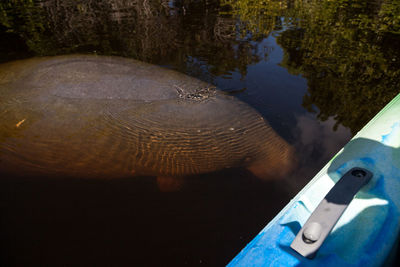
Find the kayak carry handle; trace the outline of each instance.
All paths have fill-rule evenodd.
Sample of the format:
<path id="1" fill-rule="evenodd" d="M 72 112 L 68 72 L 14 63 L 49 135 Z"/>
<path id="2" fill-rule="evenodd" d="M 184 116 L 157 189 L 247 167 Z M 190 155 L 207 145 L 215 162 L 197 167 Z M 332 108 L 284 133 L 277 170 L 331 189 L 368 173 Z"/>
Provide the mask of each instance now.
<path id="1" fill-rule="evenodd" d="M 337 222 L 356 194 L 364 185 L 368 183 L 373 176 L 371 172 L 363 168 L 356 167 L 350 170 L 340 178 L 340 179 L 328 193 L 310 216 L 291 244 L 290 247 L 303 256 L 311 259 L 314 258 L 317 252 Z"/>

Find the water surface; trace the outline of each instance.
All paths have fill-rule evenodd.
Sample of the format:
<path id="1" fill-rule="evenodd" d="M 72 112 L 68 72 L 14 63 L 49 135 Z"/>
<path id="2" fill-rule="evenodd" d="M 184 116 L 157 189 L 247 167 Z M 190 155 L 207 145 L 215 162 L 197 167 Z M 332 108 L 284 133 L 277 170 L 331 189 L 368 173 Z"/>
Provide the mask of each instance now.
<path id="1" fill-rule="evenodd" d="M 2 177 L 0 181 L 1 243 L 1 261 L 12 266 L 105 265 L 222 265 L 228 263 L 342 146 L 389 101 L 400 91 L 400 4 L 396 1 L 248 1 L 244 0 L 198 1 L 137 0 L 127 1 L 57 0 L 25 1 L 3 1 L 0 5 L 0 62 L 33 57 L 81 53 L 119 56 L 137 59 L 170 68 L 211 83 L 250 105 L 262 115 L 279 135 L 295 148 L 298 160 L 296 171 L 281 180 L 262 181 L 244 169 L 238 168 L 187 178 L 181 190 L 174 192 L 159 192 L 154 177 L 141 177 L 108 180 L 104 179 L 71 179 L 67 177 L 32 177 L 22 174 L 17 177 Z"/>

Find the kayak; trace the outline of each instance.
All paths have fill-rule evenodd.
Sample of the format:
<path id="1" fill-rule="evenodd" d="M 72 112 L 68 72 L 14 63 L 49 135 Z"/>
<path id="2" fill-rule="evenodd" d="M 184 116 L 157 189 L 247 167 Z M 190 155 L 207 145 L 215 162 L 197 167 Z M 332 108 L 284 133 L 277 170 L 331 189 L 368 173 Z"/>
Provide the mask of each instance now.
<path id="1" fill-rule="evenodd" d="M 256 237 L 230 262 L 228 266 L 379 266 L 390 263 L 393 258 L 399 242 L 400 218 L 400 94 L 385 107 L 332 158 L 320 171 Z M 339 200 L 347 194 L 348 187 L 342 185 L 349 175 L 354 175 L 350 184 L 361 171 L 363 175 L 370 173 L 370 179 L 360 186 L 360 189 L 351 196 L 348 204 Z M 320 241 L 325 231 L 326 235 L 314 254 L 309 257 L 302 252 Z M 324 230 L 327 224 L 332 224 L 332 229 Z M 327 216 L 322 215 L 327 211 Z"/>

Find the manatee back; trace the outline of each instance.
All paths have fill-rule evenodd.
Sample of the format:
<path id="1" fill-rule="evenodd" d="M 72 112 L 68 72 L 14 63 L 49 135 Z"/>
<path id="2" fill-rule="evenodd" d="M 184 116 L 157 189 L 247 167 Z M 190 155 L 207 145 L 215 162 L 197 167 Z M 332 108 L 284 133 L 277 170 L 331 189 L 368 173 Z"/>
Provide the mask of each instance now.
<path id="1" fill-rule="evenodd" d="M 176 72 L 133 60 L 109 57 L 83 56 L 65 56 L 61 57 L 34 59 L 7 64 L 0 66 L 0 160 L 0 169 L 8 171 L 54 173 L 84 177 L 95 176 L 119 177 L 136 174 L 178 176 L 208 172 L 245 164 L 268 158 L 275 148 L 286 144 L 267 124 L 255 110 L 233 97 L 222 94 L 209 84 Z"/>
<path id="2" fill-rule="evenodd" d="M 35 58 L 26 60 L 17 61 L 0 65 L 0 85 L 11 84 L 21 93 L 31 93 L 42 94 L 42 97 L 55 96 L 67 98 L 90 99 L 125 99 L 141 101 L 155 101 L 176 98 L 179 91 L 186 95 L 192 94 L 209 87 L 209 84 L 172 70 L 167 69 L 135 60 L 116 57 L 75 55 L 77 56 L 66 56 Z"/>

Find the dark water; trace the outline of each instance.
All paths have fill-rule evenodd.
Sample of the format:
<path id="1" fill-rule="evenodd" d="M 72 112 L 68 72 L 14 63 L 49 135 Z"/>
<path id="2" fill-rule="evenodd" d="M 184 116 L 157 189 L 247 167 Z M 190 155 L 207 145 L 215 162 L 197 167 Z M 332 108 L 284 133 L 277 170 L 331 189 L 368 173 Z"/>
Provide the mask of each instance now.
<path id="1" fill-rule="evenodd" d="M 1 1 L 0 6 L 0 62 L 31 57 L 80 53 L 129 57 L 171 68 L 211 83 L 232 94 L 258 111 L 287 142 L 295 148 L 298 161 L 296 171 L 281 180 L 261 181 L 244 169 L 238 168 L 187 178 L 181 189 L 175 192 L 159 192 L 154 177 L 139 177 L 109 180 L 59 177 L 28 177 L 22 173 L 19 177 L 2 177 L 0 181 L 1 261 L 8 266 L 72 266 L 221 265 L 228 263 L 329 159 L 370 119 L 400 91 L 400 4 L 396 1 L 214 1 L 179 1 L 153 0 L 123 1 L 65 0 L 23 1 Z"/>

